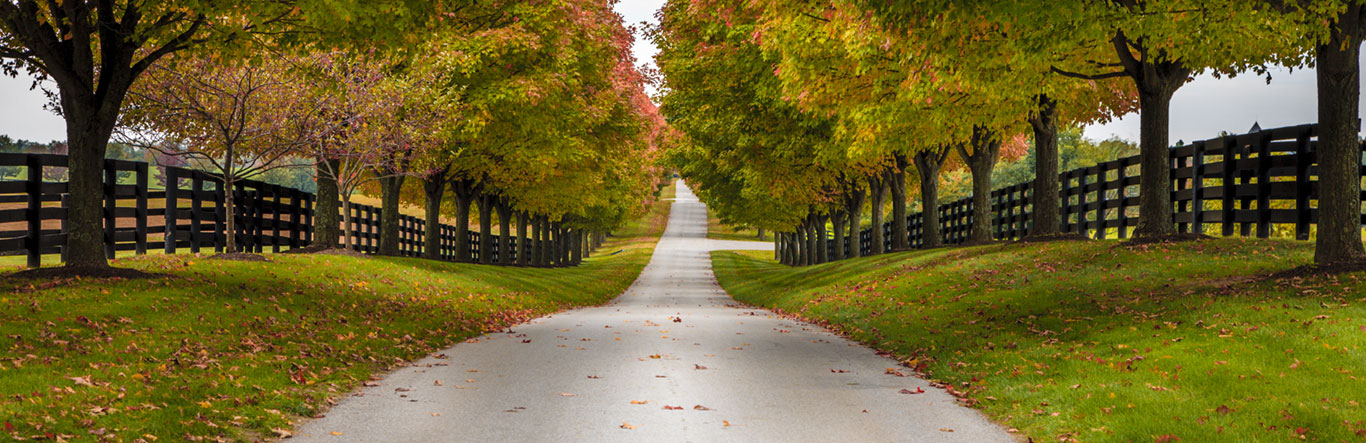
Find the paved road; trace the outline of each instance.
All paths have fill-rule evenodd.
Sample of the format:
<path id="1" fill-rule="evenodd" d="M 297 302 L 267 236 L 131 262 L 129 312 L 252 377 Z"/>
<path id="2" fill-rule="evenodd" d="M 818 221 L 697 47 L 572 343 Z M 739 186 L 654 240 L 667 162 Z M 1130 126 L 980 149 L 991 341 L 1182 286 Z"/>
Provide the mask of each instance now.
<path id="1" fill-rule="evenodd" d="M 333 442 L 418 441 L 825 441 L 1013 441 L 1011 437 L 973 410 L 958 406 L 952 397 L 919 379 L 884 374 L 897 363 L 812 325 L 777 318 L 767 311 L 740 307 L 714 283 L 708 249 L 772 249 L 770 243 L 705 240 L 706 209 L 681 182 L 666 231 L 646 269 L 629 290 L 609 305 L 558 314 L 460 344 L 391 374 L 341 402 L 322 418 L 303 424 L 294 440 Z M 920 388 L 926 392 L 912 395 L 898 392 Z"/>

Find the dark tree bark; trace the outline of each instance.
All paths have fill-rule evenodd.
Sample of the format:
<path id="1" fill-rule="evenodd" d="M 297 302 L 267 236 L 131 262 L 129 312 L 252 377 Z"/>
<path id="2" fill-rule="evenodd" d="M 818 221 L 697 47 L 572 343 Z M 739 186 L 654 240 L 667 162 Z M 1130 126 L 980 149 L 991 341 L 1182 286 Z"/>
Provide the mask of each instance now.
<path id="1" fill-rule="evenodd" d="M 846 189 L 844 195 L 844 207 L 845 213 L 848 218 L 847 235 L 847 241 L 850 245 L 848 258 L 856 258 L 861 256 L 861 250 L 860 237 L 861 227 L 860 227 L 862 208 L 865 196 L 864 188 L 855 180 L 850 180 L 846 185 Z"/>
<path id="2" fill-rule="evenodd" d="M 576 266 L 581 264 L 583 256 L 582 253 L 583 249 L 582 238 L 582 229 L 571 229 L 570 236 L 571 255 L 570 260 L 571 264 Z"/>
<path id="3" fill-rule="evenodd" d="M 514 245 L 512 244 L 511 231 L 513 221 L 511 202 L 505 197 L 499 197 L 495 202 L 499 223 L 499 264 L 509 265 L 513 263 L 512 257 Z"/>
<path id="4" fill-rule="evenodd" d="M 401 189 L 405 178 L 399 174 L 380 178 L 381 192 L 381 204 L 380 237 L 378 255 L 395 256 L 399 255 L 399 221 L 400 217 L 399 202 Z"/>
<path id="5" fill-rule="evenodd" d="M 443 169 L 427 177 L 423 180 L 425 216 L 423 258 L 434 260 L 440 259 L 441 233 L 440 212 L 445 186 L 447 170 Z"/>
<path id="6" fill-rule="evenodd" d="M 1139 218 L 1134 234 L 1135 238 L 1161 237 L 1174 234 L 1171 169 L 1169 146 L 1169 115 L 1171 98 L 1177 89 L 1189 79 L 1191 72 L 1180 60 L 1172 60 L 1161 50 L 1151 55 L 1142 41 L 1131 41 L 1121 32 L 1117 32 L 1112 42 L 1126 71 L 1136 84 L 1140 99 L 1140 189 Z M 1132 49 L 1140 53 L 1139 58 L 1135 58 Z"/>
<path id="7" fill-rule="evenodd" d="M 1318 156 L 1320 186 L 1318 200 L 1318 222 L 1315 255 L 1315 262 L 1321 265 L 1366 262 L 1366 251 L 1363 247 L 1361 231 L 1360 175 L 1361 157 L 1360 143 L 1357 136 L 1359 128 L 1358 118 L 1360 90 L 1360 68 L 1358 58 L 1363 32 L 1363 7 L 1352 1 L 1331 30 L 1330 39 L 1316 48 L 1319 133 Z"/>
<path id="8" fill-rule="evenodd" d="M 526 266 L 531 264 L 530 260 L 531 252 L 531 241 L 528 235 L 528 215 L 524 212 L 517 212 L 517 233 L 518 243 L 517 262 L 519 265 Z"/>
<path id="9" fill-rule="evenodd" d="M 492 224 L 494 216 L 493 209 L 495 197 L 487 193 L 481 193 L 476 199 L 478 205 L 480 225 L 480 252 L 478 260 L 481 264 L 492 264 L 494 252 L 497 248 L 494 244 L 494 237 L 492 233 Z"/>
<path id="10" fill-rule="evenodd" d="M 328 162 L 331 166 L 315 166 L 317 185 L 316 203 L 314 209 L 314 244 L 323 245 L 329 248 L 336 248 L 340 242 L 339 193 L 337 181 L 327 171 L 337 171 L 340 167 L 339 161 L 334 159 L 319 159 L 318 162 Z"/>
<path id="11" fill-rule="evenodd" d="M 886 181 L 880 172 L 868 176 L 871 218 L 871 225 L 872 233 L 870 254 L 873 255 L 881 254 L 885 252 L 883 209 L 886 193 Z"/>
<path id="12" fill-rule="evenodd" d="M 797 266 L 805 266 L 810 264 L 809 258 L 810 254 L 809 244 L 807 242 L 807 230 L 808 224 L 806 220 L 797 226 L 795 234 L 795 239 L 798 244 L 796 251 L 796 262 Z"/>
<path id="13" fill-rule="evenodd" d="M 972 153 L 968 153 L 962 144 L 958 145 L 958 150 L 970 169 L 973 183 L 972 207 L 972 220 L 969 243 L 976 244 L 987 243 L 993 241 L 993 223 L 990 196 L 991 190 L 991 174 L 999 157 L 1001 142 L 997 132 L 981 126 L 974 126 L 971 138 Z"/>
<path id="14" fill-rule="evenodd" d="M 543 242 L 544 238 L 542 217 L 538 215 L 531 217 L 532 231 L 530 254 L 530 261 L 532 266 L 544 266 L 544 261 Z"/>
<path id="15" fill-rule="evenodd" d="M 472 179 L 462 179 L 451 180 L 451 189 L 456 198 L 455 230 L 456 240 L 456 261 L 463 262 L 471 262 L 471 245 L 469 233 L 469 221 L 471 205 L 482 187 Z"/>
<path id="16" fill-rule="evenodd" d="M 892 219 L 892 247 L 896 252 L 910 248 L 909 247 L 906 202 L 905 170 L 909 165 L 905 154 L 894 154 L 895 166 L 886 171 L 888 187 L 893 204 Z"/>
<path id="17" fill-rule="evenodd" d="M 1028 235 L 1034 237 L 1056 235 L 1061 232 L 1061 205 L 1060 196 L 1058 131 L 1056 101 L 1041 93 L 1038 97 L 1038 110 L 1028 119 L 1034 134 L 1036 162 L 1036 174 L 1030 199 L 1033 208 L 1031 216 L 1033 220 Z"/>
<path id="18" fill-rule="evenodd" d="M 845 256 L 844 248 L 846 243 L 845 228 L 847 217 L 847 212 L 842 208 L 835 211 L 830 218 L 832 224 L 833 236 L 833 250 L 829 252 L 831 261 L 843 260 Z"/>
<path id="19" fill-rule="evenodd" d="M 820 214 L 816 216 L 815 225 L 815 233 L 817 241 L 816 249 L 818 256 L 816 263 L 827 263 L 830 259 L 829 243 L 827 240 L 827 230 L 826 228 L 829 216 L 824 214 Z"/>
<path id="20" fill-rule="evenodd" d="M 940 218 L 938 194 L 939 179 L 943 164 L 947 159 L 951 149 L 947 147 L 939 147 L 932 150 L 920 151 L 913 158 L 919 175 L 922 206 L 922 242 L 920 247 L 926 249 L 939 247 L 943 245 L 943 235 Z"/>

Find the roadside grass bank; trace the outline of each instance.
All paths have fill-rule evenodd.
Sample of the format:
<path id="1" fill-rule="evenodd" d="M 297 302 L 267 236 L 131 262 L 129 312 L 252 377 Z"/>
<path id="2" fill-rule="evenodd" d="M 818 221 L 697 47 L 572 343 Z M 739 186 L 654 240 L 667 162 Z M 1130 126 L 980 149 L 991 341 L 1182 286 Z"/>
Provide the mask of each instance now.
<path id="1" fill-rule="evenodd" d="M 266 254 L 270 262 L 210 260 L 207 255 L 154 255 L 118 259 L 113 265 L 171 275 L 167 278 L 135 281 L 108 279 L 49 281 L 0 280 L 0 433 L 11 438 L 121 441 L 192 440 L 251 440 L 285 436 L 296 419 L 313 416 L 375 375 L 478 335 L 553 312 L 607 302 L 625 290 L 645 266 L 667 221 L 669 201 L 659 201 L 647 216 L 622 229 L 579 267 L 552 269 L 470 265 L 408 258 L 325 255 Z"/>
<path id="2" fill-rule="evenodd" d="M 776 265 L 769 252 L 712 252 L 717 280 L 735 299 L 814 322 L 891 354 L 1007 426 L 1040 441 L 1244 441 L 1282 439 L 1347 441 L 1366 437 L 1366 272 L 1279 280 L 1267 276 L 1311 262 L 1313 243 L 1273 240 L 1219 239 L 1195 242 L 1130 247 L 1111 241 L 1011 244 L 887 254 L 799 268 Z"/>

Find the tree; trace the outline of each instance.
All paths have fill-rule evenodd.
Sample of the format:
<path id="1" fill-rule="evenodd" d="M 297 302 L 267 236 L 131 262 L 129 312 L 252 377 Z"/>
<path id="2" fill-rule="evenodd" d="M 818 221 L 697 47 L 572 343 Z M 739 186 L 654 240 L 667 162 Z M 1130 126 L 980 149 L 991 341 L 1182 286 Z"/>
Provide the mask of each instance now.
<path id="1" fill-rule="evenodd" d="M 153 65 L 131 91 L 116 136 L 122 142 L 193 162 L 222 176 L 227 239 L 226 252 L 238 252 L 235 189 L 240 180 L 256 177 L 277 168 L 298 166 L 287 160 L 315 141 L 316 134 L 306 129 L 320 116 L 316 107 L 295 99 L 303 81 L 290 67 L 291 61 L 276 57 L 231 62 L 214 58 L 181 55 L 168 57 Z"/>
<path id="2" fill-rule="evenodd" d="M 67 123 L 67 141 L 70 145 L 67 258 L 68 267 L 97 270 L 108 266 L 104 253 L 101 215 L 102 159 L 130 88 L 155 62 L 172 53 L 193 49 L 212 51 L 233 49 L 256 34 L 276 35 L 281 43 L 321 42 L 342 45 L 378 41 L 399 47 L 420 35 L 412 30 L 436 15 L 437 3 L 390 0 L 348 4 L 348 14 L 334 14 L 335 0 L 308 0 L 265 2 L 184 0 L 151 2 L 119 0 L 79 0 L 58 2 L 50 0 L 0 1 L 0 54 L 6 74 L 15 75 L 21 70 L 51 78 L 57 84 L 60 112 Z M 292 32 L 306 27 L 309 32 Z"/>

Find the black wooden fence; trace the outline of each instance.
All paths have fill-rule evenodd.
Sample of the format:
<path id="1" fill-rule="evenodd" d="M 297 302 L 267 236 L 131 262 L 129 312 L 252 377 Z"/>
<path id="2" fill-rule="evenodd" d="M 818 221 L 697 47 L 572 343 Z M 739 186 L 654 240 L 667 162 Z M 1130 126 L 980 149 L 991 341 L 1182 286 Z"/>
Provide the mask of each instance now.
<path id="1" fill-rule="evenodd" d="M 151 250 L 162 250 L 169 254 L 184 249 L 197 253 L 208 248 L 222 253 L 227 242 L 224 182 L 218 176 L 201 171 L 169 166 L 154 166 L 141 162 L 107 159 L 104 164 L 103 210 L 105 254 L 112 259 L 117 251 L 134 251 L 139 255 Z M 0 176 L 0 255 L 26 254 L 31 267 L 40 266 L 44 254 L 60 254 L 65 257 L 67 206 L 67 183 L 61 181 L 68 161 L 65 155 L 0 153 L 0 171 L 15 172 L 22 167 L 24 180 L 7 180 Z M 252 252 L 274 252 L 307 246 L 313 242 L 315 194 L 253 180 L 239 180 L 233 185 L 236 210 L 235 236 L 240 250 Z M 380 239 L 381 208 L 358 204 L 351 204 L 352 249 L 365 253 L 377 253 Z M 399 255 L 417 257 L 423 254 L 426 220 L 402 214 L 399 218 Z M 440 228 L 440 259 L 452 261 L 457 257 L 456 227 L 442 224 Z M 478 231 L 468 231 L 471 261 L 479 261 L 484 250 Z M 499 263 L 499 236 L 493 234 L 489 252 L 492 264 Z M 516 262 L 518 246 L 531 244 L 513 235 L 510 261 Z M 149 187 L 153 173 L 159 173 L 164 189 L 158 191 Z M 554 240 L 544 240 L 541 245 L 550 248 Z"/>
<path id="2" fill-rule="evenodd" d="M 1266 238 L 1278 233 L 1307 241 L 1317 218 L 1317 125 L 1302 125 L 1220 137 L 1171 148 L 1174 214 L 1172 219 L 1179 232 Z M 1061 221 L 1062 231 L 1097 238 L 1128 238 L 1138 219 L 1140 157 L 1134 156 L 1060 173 Z M 997 240 L 1019 240 L 1028 234 L 1032 220 L 1032 181 L 995 190 L 991 194 L 992 231 Z M 938 206 L 942 242 L 947 245 L 966 243 L 973 224 L 971 197 Z M 909 245 L 917 247 L 924 243 L 922 214 L 918 213 L 907 216 Z M 863 256 L 872 252 L 871 228 L 861 230 L 857 244 Z M 890 221 L 882 225 L 884 250 L 890 250 L 893 243 Z M 834 241 L 826 238 L 829 258 L 834 258 Z M 845 258 L 853 242 L 845 242 Z"/>

